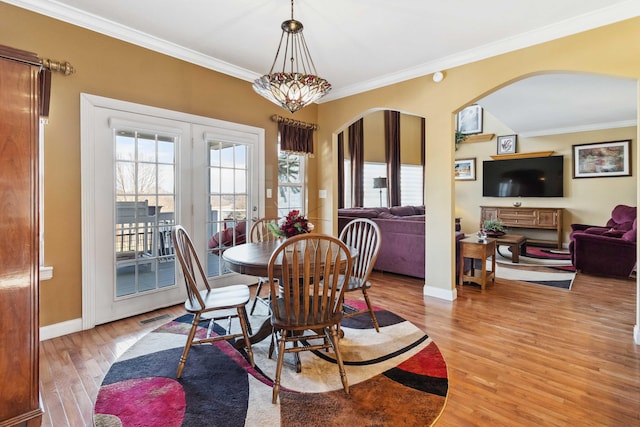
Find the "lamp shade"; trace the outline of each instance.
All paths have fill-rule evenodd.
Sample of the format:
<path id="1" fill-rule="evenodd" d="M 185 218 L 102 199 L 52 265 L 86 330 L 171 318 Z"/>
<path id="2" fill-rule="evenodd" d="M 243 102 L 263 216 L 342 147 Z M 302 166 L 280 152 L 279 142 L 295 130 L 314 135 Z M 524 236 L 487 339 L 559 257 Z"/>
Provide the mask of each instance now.
<path id="1" fill-rule="evenodd" d="M 376 178 L 373 178 L 373 187 L 374 189 L 378 189 L 387 188 L 387 178 L 385 177 L 380 177 Z"/>

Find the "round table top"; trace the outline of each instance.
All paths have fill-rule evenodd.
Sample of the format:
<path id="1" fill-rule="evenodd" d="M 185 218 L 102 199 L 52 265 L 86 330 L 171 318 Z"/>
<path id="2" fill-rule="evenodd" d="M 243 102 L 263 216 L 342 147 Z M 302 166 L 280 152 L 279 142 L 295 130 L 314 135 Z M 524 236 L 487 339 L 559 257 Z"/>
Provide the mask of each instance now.
<path id="1" fill-rule="evenodd" d="M 264 277 L 268 276 L 268 266 L 271 255 L 283 242 L 279 240 L 274 241 L 256 242 L 257 243 L 250 242 L 232 247 L 225 250 L 221 256 L 229 270 L 242 274 L 260 277 Z M 352 259 L 356 257 L 358 253 L 355 248 L 350 248 L 350 252 Z"/>
<path id="2" fill-rule="evenodd" d="M 264 277 L 268 275 L 268 265 L 271 255 L 282 242 L 277 240 L 275 241 L 255 242 L 257 243 L 250 242 L 232 247 L 225 250 L 222 255 L 222 258 L 225 262 L 227 267 L 232 271 L 242 274 L 254 276 Z"/>

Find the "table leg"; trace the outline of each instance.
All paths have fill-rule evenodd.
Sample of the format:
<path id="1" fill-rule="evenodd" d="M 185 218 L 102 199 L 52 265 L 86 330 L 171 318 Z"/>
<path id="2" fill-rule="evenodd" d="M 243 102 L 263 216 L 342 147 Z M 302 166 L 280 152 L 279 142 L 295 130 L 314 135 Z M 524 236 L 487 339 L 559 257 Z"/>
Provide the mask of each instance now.
<path id="1" fill-rule="evenodd" d="M 249 337 L 249 340 L 251 344 L 257 343 L 265 339 L 270 336 L 272 331 L 272 327 L 271 322 L 268 317 L 263 324 L 262 324 L 257 332 Z M 235 348 L 240 349 L 247 347 L 244 342 L 244 338 L 240 338 L 235 341 Z"/>
<path id="2" fill-rule="evenodd" d="M 517 243 L 511 247 L 512 257 L 512 263 L 519 263 L 520 245 Z"/>

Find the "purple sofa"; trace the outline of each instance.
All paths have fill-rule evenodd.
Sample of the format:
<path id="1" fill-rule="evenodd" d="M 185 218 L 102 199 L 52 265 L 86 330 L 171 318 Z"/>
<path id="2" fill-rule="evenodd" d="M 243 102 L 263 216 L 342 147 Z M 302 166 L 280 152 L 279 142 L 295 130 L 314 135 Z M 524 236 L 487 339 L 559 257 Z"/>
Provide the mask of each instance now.
<path id="1" fill-rule="evenodd" d="M 340 232 L 348 222 L 356 218 L 368 218 L 376 222 L 382 233 L 382 242 L 380 251 L 374 267 L 375 270 L 399 274 L 421 278 L 425 278 L 425 206 L 398 206 L 389 208 L 346 208 L 338 210 L 338 227 Z M 456 243 L 464 237 L 464 233 L 456 231 Z M 458 259 L 458 244 L 456 244 L 456 263 Z"/>
<path id="2" fill-rule="evenodd" d="M 572 224 L 569 247 L 573 264 L 576 269 L 584 273 L 598 275 L 628 278 L 636 263 L 637 208 L 624 205 L 618 205 L 613 209 L 610 220 L 603 226 L 598 226 L 582 224 Z"/>

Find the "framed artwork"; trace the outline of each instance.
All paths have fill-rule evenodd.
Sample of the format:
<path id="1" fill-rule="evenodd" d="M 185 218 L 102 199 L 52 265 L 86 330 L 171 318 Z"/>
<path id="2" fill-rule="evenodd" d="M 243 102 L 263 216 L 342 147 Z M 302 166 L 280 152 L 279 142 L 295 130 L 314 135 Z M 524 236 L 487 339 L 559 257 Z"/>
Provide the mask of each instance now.
<path id="1" fill-rule="evenodd" d="M 457 131 L 464 135 L 481 133 L 483 129 L 482 107 L 478 105 L 471 105 L 459 112 L 457 116 Z"/>
<path id="2" fill-rule="evenodd" d="M 476 158 L 468 158 L 464 159 L 456 159 L 454 162 L 455 180 L 476 180 Z"/>
<path id="3" fill-rule="evenodd" d="M 516 153 L 516 149 L 517 135 L 506 135 L 504 136 L 497 136 L 497 154 L 512 154 Z"/>
<path id="4" fill-rule="evenodd" d="M 573 178 L 587 178 L 608 177 L 631 176 L 631 140 L 616 141 L 573 145 L 572 166 L 573 174 Z"/>

